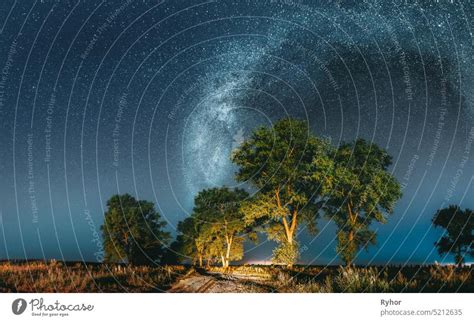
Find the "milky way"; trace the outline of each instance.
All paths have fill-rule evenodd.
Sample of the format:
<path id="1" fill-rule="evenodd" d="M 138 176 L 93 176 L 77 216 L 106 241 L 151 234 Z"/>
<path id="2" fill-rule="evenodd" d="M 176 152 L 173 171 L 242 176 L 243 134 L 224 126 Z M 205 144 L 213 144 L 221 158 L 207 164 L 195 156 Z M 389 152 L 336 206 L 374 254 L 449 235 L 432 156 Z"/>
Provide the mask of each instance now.
<path id="1" fill-rule="evenodd" d="M 452 9 L 437 5 L 422 7 L 416 5 L 400 9 L 395 6 L 386 8 L 382 5 L 370 5 L 353 8 L 338 7 L 326 9 L 315 7 L 299 6 L 270 5 L 261 7 L 255 17 L 231 17 L 235 20 L 247 20 L 243 25 L 236 23 L 245 32 L 241 35 L 214 40 L 219 44 L 211 51 L 220 57 L 209 60 L 206 67 L 207 80 L 201 84 L 198 101 L 189 119 L 184 146 L 185 154 L 185 171 L 189 185 L 194 189 L 222 184 L 232 173 L 229 157 L 233 136 L 249 123 L 237 115 L 240 107 L 261 110 L 271 121 L 285 115 L 284 107 L 291 109 L 290 114 L 301 104 L 291 91 L 295 88 L 300 100 L 307 102 L 317 95 L 317 89 L 308 84 L 328 81 L 327 69 L 322 68 L 339 58 L 341 48 L 354 56 L 363 55 L 363 59 L 382 68 L 384 63 L 399 60 L 406 53 L 428 59 L 431 63 L 438 59 L 446 59 L 448 64 L 455 64 L 439 71 L 439 77 L 445 77 L 451 86 L 458 87 L 462 78 L 462 94 L 466 101 L 464 108 L 472 113 L 472 45 L 472 36 L 469 28 L 470 10 L 456 5 Z M 276 95 L 275 101 L 265 108 L 255 90 L 264 91 L 266 95 Z M 421 63 L 407 56 L 403 59 L 407 69 L 421 69 L 413 65 Z M 358 89 L 363 95 L 374 90 L 369 81 Z M 465 20 L 462 28 L 448 19 L 456 15 L 459 22 Z M 343 62 L 351 67 L 351 59 L 346 55 Z M 457 39 L 452 33 L 452 28 L 458 28 Z M 454 43 L 458 50 L 451 50 Z M 314 107 L 302 105 L 302 109 Z M 269 121 L 262 117 L 259 122 Z M 235 76 L 228 76 L 233 71 Z M 424 80 L 413 80 L 420 83 Z"/>

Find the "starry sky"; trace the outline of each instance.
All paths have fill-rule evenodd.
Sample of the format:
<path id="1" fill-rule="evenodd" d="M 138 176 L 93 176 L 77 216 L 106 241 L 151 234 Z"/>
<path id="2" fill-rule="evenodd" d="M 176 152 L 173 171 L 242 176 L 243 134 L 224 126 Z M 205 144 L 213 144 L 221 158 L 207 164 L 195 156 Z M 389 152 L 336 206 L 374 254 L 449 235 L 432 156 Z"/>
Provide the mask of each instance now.
<path id="1" fill-rule="evenodd" d="M 372 227 L 378 232 L 378 245 L 360 253 L 356 263 L 392 264 L 452 262 L 452 256 L 439 256 L 432 245 L 442 232 L 430 226 L 435 210 L 453 203 L 474 209 L 474 98 L 473 3 L 468 0 L 319 1 L 241 0 L 204 1 L 115 0 L 111 1 L 81 0 L 1 0 L 0 11 L 0 258 L 50 258 L 94 261 L 101 260 L 100 228 L 107 198 L 121 192 L 153 201 L 174 235 L 176 224 L 191 212 L 194 196 L 200 189 L 224 185 L 245 188 L 245 184 L 235 183 L 230 154 L 258 125 L 269 125 L 286 115 L 307 120 L 315 134 L 330 139 L 334 145 L 361 137 L 378 144 L 394 156 L 391 170 L 403 187 L 403 195 L 388 223 Z M 299 233 L 303 264 L 337 264 L 333 223 L 320 219 L 318 236 L 310 236 L 302 226 Z M 247 244 L 244 262 L 268 261 L 274 245 L 262 238 L 257 245 Z"/>

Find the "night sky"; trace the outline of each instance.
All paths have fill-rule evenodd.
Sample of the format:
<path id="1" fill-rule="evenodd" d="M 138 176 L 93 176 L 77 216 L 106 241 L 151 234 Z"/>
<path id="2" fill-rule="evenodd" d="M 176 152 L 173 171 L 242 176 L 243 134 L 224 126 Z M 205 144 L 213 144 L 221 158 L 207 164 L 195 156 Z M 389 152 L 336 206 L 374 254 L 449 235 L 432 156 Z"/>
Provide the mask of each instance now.
<path id="1" fill-rule="evenodd" d="M 175 234 L 176 223 L 190 214 L 195 193 L 204 188 L 224 185 L 248 188 L 233 181 L 235 168 L 230 161 L 230 153 L 257 125 L 268 125 L 286 115 L 308 120 L 314 133 L 330 139 L 334 145 L 360 136 L 387 149 L 394 158 L 391 170 L 403 186 L 403 195 L 387 225 L 373 225 L 378 233 L 378 244 L 359 254 L 357 264 L 452 262 L 452 256 L 440 257 L 432 245 L 442 232 L 431 227 L 431 218 L 437 209 L 454 203 L 474 209 L 474 96 L 473 5 L 470 0 L 388 1 L 243 1 L 141 1 L 59 1 L 1 0 L 0 11 L 0 258 L 49 258 L 96 261 L 101 259 L 100 229 L 107 199 L 114 194 L 127 192 L 141 199 L 151 200 L 168 223 L 167 229 Z M 339 264 L 335 251 L 335 226 L 320 219 L 318 236 L 310 236 L 302 226 L 299 232 L 303 263 Z M 274 245 L 262 238 L 258 245 L 248 244 L 244 262 L 268 261 Z"/>

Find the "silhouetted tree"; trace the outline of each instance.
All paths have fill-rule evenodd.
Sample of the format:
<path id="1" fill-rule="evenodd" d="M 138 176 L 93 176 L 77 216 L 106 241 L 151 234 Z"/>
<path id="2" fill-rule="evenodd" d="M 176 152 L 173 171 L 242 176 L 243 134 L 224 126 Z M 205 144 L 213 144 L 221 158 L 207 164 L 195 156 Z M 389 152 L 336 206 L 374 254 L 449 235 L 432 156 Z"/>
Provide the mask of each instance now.
<path id="1" fill-rule="evenodd" d="M 439 227 L 444 228 L 445 233 L 435 244 L 440 255 L 442 254 L 451 253 L 455 255 L 455 261 L 458 266 L 462 266 L 466 256 L 474 256 L 473 240 L 474 224 L 474 212 L 469 209 L 462 210 L 458 205 L 450 205 L 449 207 L 438 210 L 435 214 L 432 221 L 435 227 Z"/>
<path id="2" fill-rule="evenodd" d="M 169 265 L 174 265 L 179 264 L 183 260 L 183 256 L 180 251 L 181 246 L 181 242 L 179 238 L 178 238 L 172 242 L 164 251 L 161 261 L 162 264 Z"/>
<path id="3" fill-rule="evenodd" d="M 324 162 L 330 149 L 329 143 L 314 136 L 310 132 L 307 122 L 288 118 L 274 123 L 272 127 L 260 127 L 233 152 L 232 160 L 239 168 L 236 174 L 236 180 L 243 182 L 248 182 L 259 190 L 252 199 L 243 205 L 243 209 L 247 223 L 251 225 L 261 225 L 267 233 L 269 239 L 274 240 L 278 243 L 278 247 L 274 251 L 273 262 L 283 262 L 290 266 L 297 260 L 299 255 L 298 244 L 295 237 L 298 227 L 298 223 L 306 223 L 311 232 L 316 232 L 316 220 L 318 215 L 319 185 L 310 180 L 309 175 L 320 162 Z"/>
<path id="4" fill-rule="evenodd" d="M 196 220 L 196 216 L 192 214 L 191 216 L 178 223 L 177 229 L 179 233 L 176 239 L 176 247 L 182 259 L 190 258 L 194 266 L 197 264 L 201 267 L 203 266 L 203 262 L 205 258 L 206 252 L 206 248 L 208 241 L 204 239 L 204 234 L 200 225 L 200 221 Z"/>
<path id="5" fill-rule="evenodd" d="M 322 186 L 327 197 L 325 208 L 326 216 L 337 224 L 337 251 L 347 265 L 351 265 L 357 252 L 361 247 L 366 248 L 371 244 L 376 244 L 376 234 L 369 228 L 372 222 L 386 223 L 387 215 L 392 214 L 396 202 L 401 196 L 401 188 L 395 177 L 387 170 L 391 163 L 391 157 L 386 151 L 375 144 L 369 143 L 362 139 L 358 139 L 353 143 L 342 144 L 337 150 L 332 160 L 323 164 L 319 163 L 312 177 L 325 182 Z"/>
<path id="6" fill-rule="evenodd" d="M 160 215 L 155 211 L 153 203 L 145 200 L 137 200 L 129 194 L 115 195 L 108 200 L 104 223 L 101 227 L 104 242 L 105 260 L 111 262 L 124 262 L 136 265 L 156 263 L 160 260 L 164 252 L 164 247 L 168 242 L 170 237 L 168 232 L 163 231 L 163 227 L 167 224 L 161 220 Z"/>

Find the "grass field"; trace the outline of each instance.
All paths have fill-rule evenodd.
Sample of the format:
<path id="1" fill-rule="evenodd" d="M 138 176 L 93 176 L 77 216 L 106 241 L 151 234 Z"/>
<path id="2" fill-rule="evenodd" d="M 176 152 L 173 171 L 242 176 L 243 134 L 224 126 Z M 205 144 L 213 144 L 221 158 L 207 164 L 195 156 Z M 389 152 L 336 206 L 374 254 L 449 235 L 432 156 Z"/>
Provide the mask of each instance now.
<path id="1" fill-rule="evenodd" d="M 267 266 L 250 266 L 230 267 L 226 273 L 220 268 L 213 268 L 209 271 L 220 271 L 225 274 L 236 275 L 258 275 L 262 276 L 270 288 L 278 292 L 409 292 L 474 292 L 473 269 L 469 266 L 458 268 L 451 266 L 441 266 L 437 265 L 423 266 L 417 266 L 353 267 L 348 268 L 332 266 L 297 266 L 291 269 Z"/>
<path id="2" fill-rule="evenodd" d="M 352 267 L 348 268 L 332 266 L 296 266 L 290 269 L 277 266 L 232 266 L 226 269 L 211 267 L 207 269 L 197 269 L 182 265 L 149 267 L 145 266 L 129 267 L 124 265 L 71 262 L 65 263 L 54 261 L 47 262 L 36 261 L 32 262 L 0 262 L 0 292 L 164 292 L 168 291 L 181 292 L 283 292 L 287 293 L 300 292 L 468 292 L 474 292 L 473 270 L 471 266 L 460 267 L 435 265 L 425 266 Z"/>
<path id="3" fill-rule="evenodd" d="M 110 265 L 90 263 L 72 262 L 64 263 L 55 261 L 45 262 L 36 261 L 27 263 L 23 262 L 14 263 L 4 262 L 0 264 L 0 292 L 162 292 L 168 289 L 175 279 L 186 273 L 187 268 L 183 266 L 145 267 L 129 267 L 122 265 Z"/>

